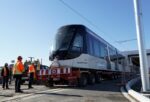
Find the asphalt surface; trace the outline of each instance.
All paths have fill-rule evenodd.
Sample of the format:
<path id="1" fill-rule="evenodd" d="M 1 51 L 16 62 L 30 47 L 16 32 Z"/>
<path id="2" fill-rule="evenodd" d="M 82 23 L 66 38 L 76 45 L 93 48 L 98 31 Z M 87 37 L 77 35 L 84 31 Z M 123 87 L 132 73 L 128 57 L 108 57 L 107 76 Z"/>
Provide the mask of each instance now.
<path id="1" fill-rule="evenodd" d="M 34 89 L 29 90 L 27 87 L 27 85 L 23 85 L 22 88 L 24 92 L 24 93 L 19 94 L 14 92 L 14 86 L 12 85 L 10 90 L 2 90 L 0 87 L 0 101 L 5 102 L 130 102 L 121 94 L 120 90 L 120 86 L 116 85 L 118 84 L 118 81 L 114 80 L 104 80 L 100 84 L 90 85 L 86 86 L 88 87 L 80 88 L 76 87 L 60 86 L 56 86 L 52 88 L 48 88 L 44 86 L 40 85 L 34 85 Z"/>

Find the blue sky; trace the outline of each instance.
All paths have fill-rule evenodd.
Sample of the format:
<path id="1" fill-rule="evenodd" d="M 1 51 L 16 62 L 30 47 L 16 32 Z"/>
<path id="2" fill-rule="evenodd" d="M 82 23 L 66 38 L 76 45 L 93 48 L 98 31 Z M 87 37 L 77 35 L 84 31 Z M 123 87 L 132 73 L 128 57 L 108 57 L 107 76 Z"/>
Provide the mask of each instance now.
<path id="1" fill-rule="evenodd" d="M 52 44 L 54 36 L 60 26 L 70 24 L 84 24 L 107 41 L 113 45 L 121 51 L 137 49 L 137 42 L 133 41 L 121 44 L 115 42 L 118 41 L 137 38 L 136 37 L 135 22 L 134 17 L 133 0 L 62 0 L 65 2 L 85 17 L 93 23 L 97 27 L 95 27 L 68 8 L 58 0 L 0 0 L 0 65 L 2 65 L 6 62 L 10 63 L 11 60 L 16 60 L 16 57 L 19 55 L 23 56 L 24 60 L 28 59 L 29 56 L 32 56 L 36 58 L 43 59 L 43 64 L 49 65 L 49 61 L 48 58 L 51 44 Z M 149 40 L 150 36 L 150 28 L 149 30 L 150 23 L 150 19 L 149 21 L 150 15 L 149 13 L 150 9 L 150 5 L 149 7 L 150 1 L 148 0 L 142 0 L 143 17 L 143 21 L 146 46 L 148 48 L 150 48 Z"/>

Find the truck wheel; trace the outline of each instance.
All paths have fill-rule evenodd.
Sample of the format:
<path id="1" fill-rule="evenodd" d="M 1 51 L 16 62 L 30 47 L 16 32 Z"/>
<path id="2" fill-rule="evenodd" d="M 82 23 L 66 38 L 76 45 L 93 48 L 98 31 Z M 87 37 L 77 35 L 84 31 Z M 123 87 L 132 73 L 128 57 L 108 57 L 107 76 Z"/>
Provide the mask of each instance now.
<path id="1" fill-rule="evenodd" d="M 87 85 L 87 79 L 85 75 L 81 75 L 81 76 L 78 81 L 78 85 L 79 87 L 83 87 Z"/>
<path id="2" fill-rule="evenodd" d="M 114 73 L 113 75 L 113 79 L 116 80 L 117 78 L 116 79 L 116 74 Z"/>
<path id="3" fill-rule="evenodd" d="M 90 76 L 89 74 L 88 83 L 92 85 L 95 83 L 95 77 L 92 73 Z"/>
<path id="4" fill-rule="evenodd" d="M 96 83 L 100 83 L 101 81 L 101 75 L 100 74 L 96 74 L 95 79 Z"/>
<path id="5" fill-rule="evenodd" d="M 49 87 L 53 87 L 55 85 L 53 83 L 49 83 Z"/>
<path id="6" fill-rule="evenodd" d="M 52 81 L 51 80 L 47 80 L 45 84 L 45 86 L 49 87 L 53 87 L 54 85 Z"/>

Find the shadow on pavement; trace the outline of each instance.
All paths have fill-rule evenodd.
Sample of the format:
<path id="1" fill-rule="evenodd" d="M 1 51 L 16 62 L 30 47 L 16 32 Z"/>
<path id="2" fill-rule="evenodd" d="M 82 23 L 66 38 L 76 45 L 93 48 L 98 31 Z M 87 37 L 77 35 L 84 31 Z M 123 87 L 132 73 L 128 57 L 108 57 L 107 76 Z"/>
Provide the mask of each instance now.
<path id="1" fill-rule="evenodd" d="M 85 87 L 70 86 L 66 86 L 62 85 L 62 87 L 60 84 L 59 86 L 57 85 L 53 87 L 57 88 L 63 88 L 70 89 L 68 88 L 75 89 L 85 90 L 96 91 L 105 91 L 116 92 L 120 92 L 120 85 L 119 84 L 121 83 L 120 80 L 105 80 L 101 81 L 101 83 L 92 85 L 88 85 Z"/>
<path id="2" fill-rule="evenodd" d="M 34 94 L 39 94 L 50 95 L 54 95 L 61 96 L 65 97 L 63 96 L 70 97 L 70 96 L 73 97 L 84 97 L 80 95 L 74 95 L 66 94 L 54 93 L 55 92 L 51 93 L 45 93 L 41 92 L 43 93 L 36 93 Z"/>
<path id="3" fill-rule="evenodd" d="M 0 92 L 0 96 L 7 97 L 13 97 L 15 95 L 13 94 L 1 94 Z"/>

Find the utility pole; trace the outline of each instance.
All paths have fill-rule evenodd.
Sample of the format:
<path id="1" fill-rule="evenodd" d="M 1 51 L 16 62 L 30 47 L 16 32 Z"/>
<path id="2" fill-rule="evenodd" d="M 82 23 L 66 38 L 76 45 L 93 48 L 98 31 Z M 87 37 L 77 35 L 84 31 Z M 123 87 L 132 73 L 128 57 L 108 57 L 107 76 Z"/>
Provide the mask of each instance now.
<path id="1" fill-rule="evenodd" d="M 147 54 L 145 48 L 144 35 L 142 29 L 143 31 L 142 26 L 142 21 L 141 19 L 142 15 L 142 11 L 140 6 L 142 5 L 140 5 L 141 1 L 139 0 L 133 0 L 134 2 L 134 7 L 135 17 L 136 27 L 137 39 L 139 52 L 140 62 L 140 64 L 141 77 L 143 92 L 147 92 L 150 88 L 149 77 L 149 72 L 147 58 Z"/>
<path id="2" fill-rule="evenodd" d="M 41 66 L 42 64 L 42 57 L 41 59 Z"/>
<path id="3" fill-rule="evenodd" d="M 27 57 L 30 58 L 31 63 L 32 63 L 32 59 L 35 57 Z"/>

